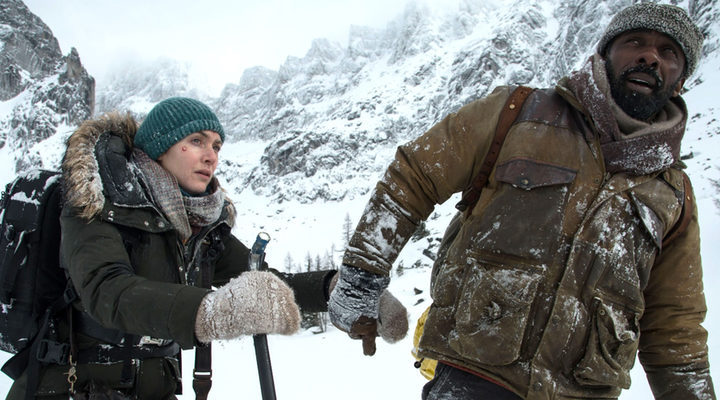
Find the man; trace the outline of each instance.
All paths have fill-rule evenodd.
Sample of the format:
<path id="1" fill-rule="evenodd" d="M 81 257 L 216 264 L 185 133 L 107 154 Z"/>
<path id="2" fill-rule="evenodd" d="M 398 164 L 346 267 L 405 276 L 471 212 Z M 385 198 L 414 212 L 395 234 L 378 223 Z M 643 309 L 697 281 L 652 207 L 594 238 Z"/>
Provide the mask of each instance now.
<path id="1" fill-rule="evenodd" d="M 463 214 L 445 255 L 433 268 L 431 290 L 433 300 L 419 345 L 420 356 L 440 360 L 435 377 L 423 390 L 423 399 L 542 399 L 617 398 L 630 384 L 630 373 L 637 351 L 656 399 L 714 399 L 707 354 L 707 332 L 701 327 L 706 311 L 702 282 L 697 214 L 692 206 L 693 195 L 678 156 L 688 114 L 679 92 L 698 63 L 703 38 L 684 10 L 674 6 L 644 3 L 625 8 L 613 18 L 590 60 L 580 70 L 561 80 L 555 89 L 536 90 L 529 96 L 506 138 L 489 179 L 475 207 Z M 486 98 L 462 107 L 411 143 L 401 146 L 370 200 L 346 252 L 329 308 L 332 321 L 371 348 L 377 322 L 387 321 L 378 305 L 379 295 L 388 284 L 390 267 L 419 222 L 429 216 L 435 206 L 470 185 L 489 149 L 501 111 L 512 90 L 503 86 Z"/>

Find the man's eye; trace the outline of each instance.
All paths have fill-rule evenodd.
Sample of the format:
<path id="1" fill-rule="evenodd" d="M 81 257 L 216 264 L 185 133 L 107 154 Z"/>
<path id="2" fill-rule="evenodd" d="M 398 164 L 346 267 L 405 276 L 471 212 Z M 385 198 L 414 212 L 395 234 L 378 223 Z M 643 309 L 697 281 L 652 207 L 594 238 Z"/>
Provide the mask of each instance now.
<path id="1" fill-rule="evenodd" d="M 664 55 L 672 57 L 677 57 L 677 52 L 674 48 L 668 47 L 664 49 L 662 51 Z"/>

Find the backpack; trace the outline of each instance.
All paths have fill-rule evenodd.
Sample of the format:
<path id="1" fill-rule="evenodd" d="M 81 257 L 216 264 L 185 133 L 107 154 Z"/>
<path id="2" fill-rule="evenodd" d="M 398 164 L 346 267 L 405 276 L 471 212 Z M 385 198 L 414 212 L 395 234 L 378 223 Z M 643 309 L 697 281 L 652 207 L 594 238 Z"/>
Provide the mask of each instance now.
<path id="1" fill-rule="evenodd" d="M 0 350 L 16 354 L 2 366 L 2 372 L 16 380 L 30 365 L 27 387 L 37 387 L 40 362 L 64 362 L 69 345 L 48 339 L 52 336 L 54 316 L 61 310 L 66 309 L 76 299 L 76 295 L 60 263 L 59 253 L 61 236 L 59 219 L 62 206 L 62 178 L 60 172 L 45 170 L 31 170 L 21 174 L 8 184 L 0 199 Z M 34 391 L 28 390 L 26 398 L 32 398 Z"/>
<path id="2" fill-rule="evenodd" d="M 63 203 L 63 182 L 61 172 L 37 169 L 23 173 L 7 184 L 0 200 L 0 350 L 15 354 L 0 369 L 14 381 L 27 371 L 26 399 L 32 399 L 39 384 L 41 366 L 50 364 L 74 366 L 76 362 L 106 362 L 110 360 L 130 361 L 136 358 L 179 356 L 180 347 L 176 343 L 160 346 L 139 346 L 141 337 L 102 326 L 84 312 L 74 312 L 71 306 L 78 296 L 60 261 L 61 228 L 60 219 Z M 75 331 L 108 343 L 131 343 L 130 347 L 119 347 L 116 351 L 100 346 L 104 352 L 96 353 L 96 348 L 79 350 L 73 345 Z M 56 328 L 60 318 L 68 321 L 72 331 L 69 338 L 61 341 Z M 215 255 L 221 252 L 221 240 L 218 233 L 212 240 Z M 123 368 L 123 377 L 131 370 Z M 203 270 L 208 270 L 210 265 L 208 260 Z M 126 241 L 123 234 L 125 244 L 133 242 L 132 238 Z"/>
<path id="3" fill-rule="evenodd" d="M 52 304 L 63 295 L 66 285 L 65 275 L 59 264 L 60 226 L 59 219 L 61 208 L 61 176 L 59 172 L 44 170 L 32 170 L 20 175 L 7 185 L 0 201 L 0 308 L 0 349 L 15 354 L 26 348 L 38 332 L 41 318 Z"/>

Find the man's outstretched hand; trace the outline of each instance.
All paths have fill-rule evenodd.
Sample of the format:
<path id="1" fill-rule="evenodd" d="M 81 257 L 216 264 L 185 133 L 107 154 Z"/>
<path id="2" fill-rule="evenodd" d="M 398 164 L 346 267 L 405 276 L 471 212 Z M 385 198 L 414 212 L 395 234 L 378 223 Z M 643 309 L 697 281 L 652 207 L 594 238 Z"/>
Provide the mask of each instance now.
<path id="1" fill-rule="evenodd" d="M 328 307 L 331 321 L 338 328 L 348 333 L 351 338 L 362 340 L 363 353 L 370 356 L 374 355 L 376 351 L 375 337 L 379 336 L 389 343 L 394 343 L 404 338 L 408 330 L 407 309 L 386 289 L 389 283 L 389 278 L 347 265 L 343 265 L 330 284 L 330 296 Z"/>

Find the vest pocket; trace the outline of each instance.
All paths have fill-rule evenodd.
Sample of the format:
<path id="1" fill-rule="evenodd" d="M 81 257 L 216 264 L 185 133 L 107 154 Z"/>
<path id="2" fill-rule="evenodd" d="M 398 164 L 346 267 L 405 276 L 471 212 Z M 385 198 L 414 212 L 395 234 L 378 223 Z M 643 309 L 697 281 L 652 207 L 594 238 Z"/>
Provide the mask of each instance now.
<path id="1" fill-rule="evenodd" d="M 630 377 L 629 372 L 634 363 L 639 341 L 639 313 L 625 309 L 618 310 L 601 299 L 596 297 L 593 301 L 594 312 L 592 316 L 590 330 L 585 354 L 576 366 L 573 375 L 576 380 L 581 386 L 596 387 L 605 387 L 612 386 L 626 389 L 630 387 Z"/>
<path id="2" fill-rule="evenodd" d="M 558 185 L 563 185 L 571 183 L 575 179 L 576 171 L 562 166 L 554 165 L 535 160 L 520 158 L 515 158 L 501 164 L 496 168 L 495 178 L 499 181 L 507 183 L 524 190 L 531 190 L 537 188 Z"/>
<path id="3" fill-rule="evenodd" d="M 469 242 L 478 250 L 504 254 L 539 263 L 551 263 L 556 254 L 557 247 L 562 235 L 561 231 L 570 187 L 576 176 L 576 171 L 560 166 L 553 165 L 540 161 L 521 158 L 516 158 L 504 162 L 498 165 L 494 174 L 497 186 L 492 193 L 492 197 L 473 210 L 468 236 Z"/>
<path id="4" fill-rule="evenodd" d="M 536 272 L 517 269 L 507 269 L 477 264 L 472 266 L 472 271 L 463 288 L 455 311 L 456 325 L 449 335 L 449 346 L 464 358 L 488 365 L 507 365 L 518 359 L 531 308 L 541 276 Z"/>

